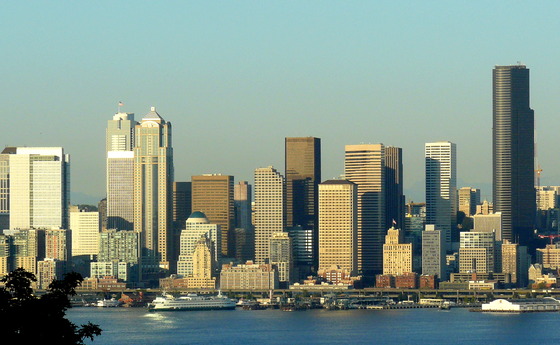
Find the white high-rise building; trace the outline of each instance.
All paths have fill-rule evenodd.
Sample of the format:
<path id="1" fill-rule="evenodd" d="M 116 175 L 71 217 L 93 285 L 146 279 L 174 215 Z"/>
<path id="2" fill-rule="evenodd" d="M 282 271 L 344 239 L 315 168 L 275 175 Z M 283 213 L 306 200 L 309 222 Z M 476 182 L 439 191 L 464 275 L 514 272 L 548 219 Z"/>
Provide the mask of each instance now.
<path id="1" fill-rule="evenodd" d="M 258 264 L 268 263 L 269 257 L 269 248 L 270 240 L 274 233 L 283 232 L 285 227 L 285 202 L 284 198 L 285 194 L 285 190 L 284 177 L 271 166 L 264 168 L 258 168 L 255 170 L 254 193 L 254 202 L 255 200 L 254 213 L 255 245 L 255 262 Z"/>
<path id="2" fill-rule="evenodd" d="M 133 230 L 134 210 L 132 201 L 134 197 L 134 129 L 137 123 L 134 119 L 134 113 L 119 113 L 113 115 L 113 119 L 108 121 L 106 132 L 107 186 L 107 227 L 122 230 Z"/>
<path id="3" fill-rule="evenodd" d="M 433 224 L 437 229 L 442 231 L 448 249 L 452 241 L 452 233 L 453 229 L 456 225 L 457 203 L 456 170 L 456 145 L 448 141 L 425 143 L 426 202 L 426 224 Z"/>
<path id="4" fill-rule="evenodd" d="M 9 200 L 10 210 L 10 229 L 53 228 L 68 229 L 68 214 L 70 199 L 70 170 L 69 155 L 64 153 L 63 147 L 17 147 L 15 154 L 9 154 L 10 196 Z"/>
<path id="5" fill-rule="evenodd" d="M 358 253 L 358 270 L 365 275 L 372 276 L 377 273 L 381 273 L 383 269 L 383 246 L 386 234 L 385 197 L 385 148 L 383 144 L 345 145 L 345 167 L 344 174 L 346 179 L 357 185 L 358 201 L 357 237 Z"/>
<path id="6" fill-rule="evenodd" d="M 99 212 L 81 210 L 76 206 L 72 206 L 70 212 L 70 227 L 72 234 L 72 256 L 91 255 L 97 255 L 99 252 L 100 230 L 100 219 Z"/>

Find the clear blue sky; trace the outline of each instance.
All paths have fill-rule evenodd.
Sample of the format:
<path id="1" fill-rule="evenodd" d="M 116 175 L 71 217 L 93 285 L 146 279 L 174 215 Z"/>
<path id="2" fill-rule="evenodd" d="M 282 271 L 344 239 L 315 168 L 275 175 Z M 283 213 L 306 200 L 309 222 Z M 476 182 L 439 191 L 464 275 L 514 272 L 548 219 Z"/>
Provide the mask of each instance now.
<path id="1" fill-rule="evenodd" d="M 0 18 L 1 83 L 0 90 L 1 145 L 23 146 L 62 146 L 71 154 L 73 202 L 97 200 L 104 196 L 104 140 L 106 123 L 116 111 L 118 101 L 126 103 L 122 110 L 135 113 L 138 120 L 155 105 L 161 115 L 173 124 L 176 181 L 188 181 L 192 175 L 207 173 L 232 174 L 238 180 L 253 180 L 253 169 L 271 164 L 284 173 L 283 142 L 285 136 L 316 136 L 322 139 L 324 180 L 342 174 L 344 145 L 367 142 L 403 147 L 407 200 L 423 201 L 424 142 L 447 140 L 457 143 L 459 186 L 481 187 L 483 197 L 491 199 L 491 72 L 494 65 L 525 63 L 531 71 L 531 104 L 536 116 L 539 161 L 543 169 L 542 184 L 560 184 L 560 163 L 557 157 L 560 99 L 560 71 L 557 67 L 560 56 L 560 1 L 498 1 L 242 1 L 24 1 L 3 3 Z"/>

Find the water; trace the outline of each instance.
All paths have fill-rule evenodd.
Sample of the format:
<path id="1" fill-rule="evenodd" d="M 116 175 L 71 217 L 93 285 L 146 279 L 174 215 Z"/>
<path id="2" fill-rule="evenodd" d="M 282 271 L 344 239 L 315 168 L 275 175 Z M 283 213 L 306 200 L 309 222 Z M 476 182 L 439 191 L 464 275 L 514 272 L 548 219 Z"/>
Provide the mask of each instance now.
<path id="1" fill-rule="evenodd" d="M 73 323 L 82 324 L 90 321 L 99 325 L 103 330 L 102 335 L 96 338 L 93 344 L 148 344 L 152 345 L 165 344 L 337 344 L 345 343 L 366 344 L 560 344 L 560 333 L 557 329 L 560 323 L 560 313 L 491 314 L 470 312 L 462 307 L 444 311 L 433 309 L 381 310 L 342 310 L 330 311 L 321 309 L 289 312 L 274 310 L 246 311 L 242 310 L 222 311 L 148 312 L 142 308 L 71 308 L 66 315 Z"/>

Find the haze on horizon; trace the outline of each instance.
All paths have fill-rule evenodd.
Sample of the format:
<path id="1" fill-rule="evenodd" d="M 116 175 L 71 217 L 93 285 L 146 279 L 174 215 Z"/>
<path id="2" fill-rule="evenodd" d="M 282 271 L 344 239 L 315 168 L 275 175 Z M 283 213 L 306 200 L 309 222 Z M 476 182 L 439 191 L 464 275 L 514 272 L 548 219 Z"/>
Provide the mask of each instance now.
<path id="1" fill-rule="evenodd" d="M 458 2 L 428 1 L 419 6 L 403 2 L 347 3 L 303 2 L 131 2 L 81 2 L 59 1 L 51 3 L 23 2 L 3 4 L 0 20 L 3 62 L 0 89 L 3 146 L 62 146 L 71 156 L 72 203 L 95 202 L 105 196 L 105 127 L 122 100 L 122 111 L 133 112 L 138 121 L 153 107 L 172 124 L 176 181 L 189 181 L 192 174 L 219 173 L 234 175 L 236 180 L 253 181 L 254 168 L 272 165 L 284 174 L 284 137 L 314 136 L 322 139 L 323 180 L 339 176 L 343 171 L 344 145 L 368 142 L 403 147 L 406 200 L 424 201 L 424 142 L 447 140 L 457 143 L 458 185 L 481 188 L 482 198 L 491 200 L 492 69 L 495 65 L 526 64 L 531 73 L 531 106 L 535 111 L 538 162 L 542 168 L 541 185 L 560 185 L 560 163 L 556 158 L 560 81 L 559 69 L 555 66 L 560 50 L 554 36 L 560 31 L 560 2 Z"/>

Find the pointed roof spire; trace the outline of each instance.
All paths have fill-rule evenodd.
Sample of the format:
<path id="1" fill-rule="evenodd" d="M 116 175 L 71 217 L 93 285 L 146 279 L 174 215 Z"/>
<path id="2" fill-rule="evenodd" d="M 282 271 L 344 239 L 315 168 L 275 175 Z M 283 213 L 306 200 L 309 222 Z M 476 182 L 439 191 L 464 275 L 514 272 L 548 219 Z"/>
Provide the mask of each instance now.
<path id="1" fill-rule="evenodd" d="M 159 122 L 164 121 L 162 117 L 157 113 L 156 108 L 152 106 L 150 112 L 145 115 L 142 120 L 145 121 L 155 121 Z"/>

